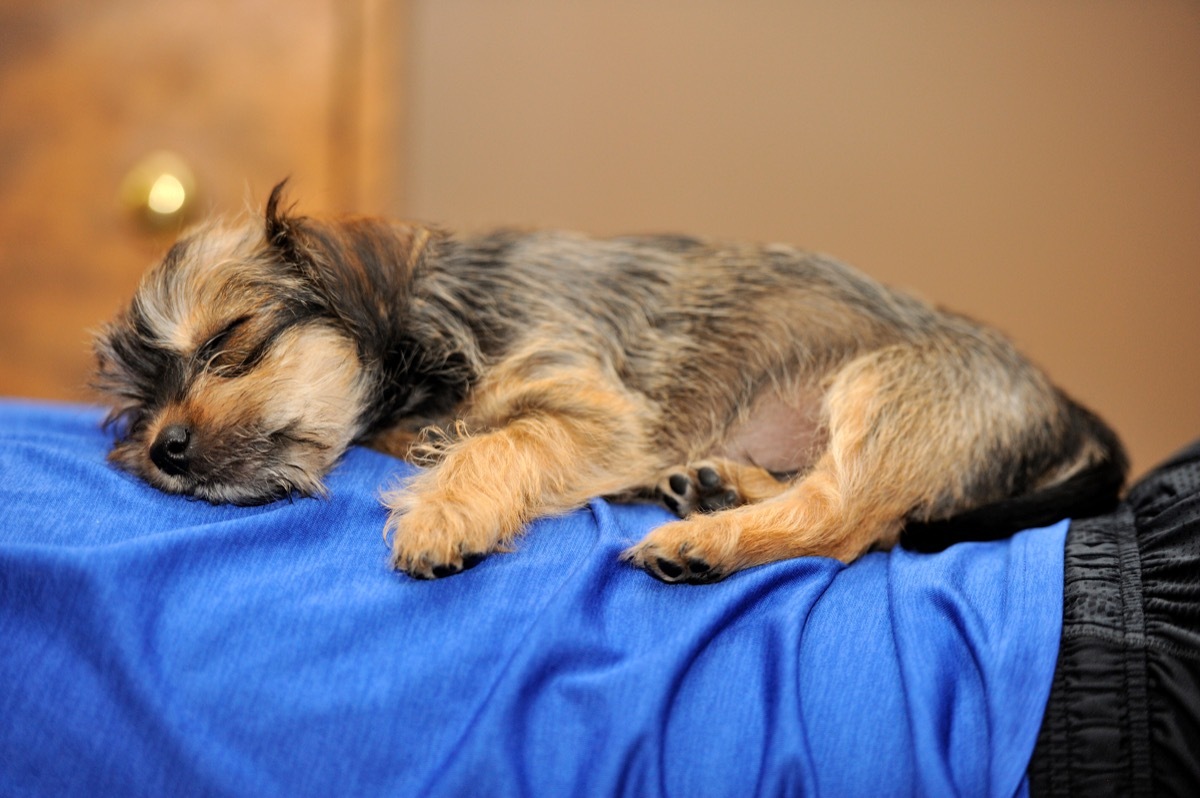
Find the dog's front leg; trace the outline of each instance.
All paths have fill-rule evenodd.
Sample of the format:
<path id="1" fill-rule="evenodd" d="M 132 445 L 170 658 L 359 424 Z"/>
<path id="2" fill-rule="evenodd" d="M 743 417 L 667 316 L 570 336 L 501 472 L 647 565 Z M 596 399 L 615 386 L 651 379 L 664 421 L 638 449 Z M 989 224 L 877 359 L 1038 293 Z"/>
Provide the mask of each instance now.
<path id="1" fill-rule="evenodd" d="M 528 379 L 517 369 L 516 380 L 492 379 L 477 394 L 465 433 L 445 443 L 435 465 L 382 497 L 389 511 L 387 530 L 392 538 L 392 566 L 418 578 L 434 578 L 458 573 L 492 552 L 505 550 L 531 519 L 575 509 L 593 496 L 617 492 L 645 482 L 657 467 L 645 453 L 637 400 L 593 374 L 574 372 Z M 482 425 L 484 430 L 471 434 L 469 428 Z"/>

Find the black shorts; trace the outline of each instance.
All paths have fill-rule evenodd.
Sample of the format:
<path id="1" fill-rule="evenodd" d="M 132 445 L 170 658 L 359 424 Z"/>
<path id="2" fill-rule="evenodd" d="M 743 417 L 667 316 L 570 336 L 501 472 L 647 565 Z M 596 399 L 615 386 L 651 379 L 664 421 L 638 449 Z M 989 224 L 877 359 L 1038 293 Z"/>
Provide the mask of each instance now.
<path id="1" fill-rule="evenodd" d="M 1135 484 L 1116 513 L 1071 524 L 1066 543 L 1063 634 L 1049 700 L 1029 770 L 1032 796 L 1200 796 L 1200 447 L 1197 443 Z"/>

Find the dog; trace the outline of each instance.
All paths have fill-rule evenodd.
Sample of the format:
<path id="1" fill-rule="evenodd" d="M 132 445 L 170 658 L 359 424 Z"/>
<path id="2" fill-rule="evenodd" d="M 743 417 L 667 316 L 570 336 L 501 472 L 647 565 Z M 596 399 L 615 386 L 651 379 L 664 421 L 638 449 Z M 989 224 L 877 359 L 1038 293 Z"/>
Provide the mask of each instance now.
<path id="1" fill-rule="evenodd" d="M 785 246 L 721 243 L 670 234 L 595 239 L 571 233 L 505 231 L 462 237 L 434 227 L 363 216 L 314 219 L 285 206 L 283 182 L 272 191 L 263 214 L 244 222 L 211 222 L 181 237 L 145 276 L 128 306 L 95 335 L 96 386 L 111 402 L 112 462 L 162 490 L 219 503 L 249 504 L 323 492 L 323 477 L 351 445 L 366 445 L 426 466 L 406 484 L 383 490 L 392 567 L 417 578 L 448 577 L 510 547 L 530 520 L 577 508 L 594 496 L 661 502 L 678 515 L 624 552 L 624 559 L 666 582 L 711 583 L 747 567 L 810 554 L 846 561 L 904 540 L 932 550 L 962 539 L 984 539 L 1064 517 L 1097 514 L 1115 505 L 1126 475 L 1127 457 L 1111 428 L 1056 387 L 997 331 L 888 287 L 827 257 Z"/>

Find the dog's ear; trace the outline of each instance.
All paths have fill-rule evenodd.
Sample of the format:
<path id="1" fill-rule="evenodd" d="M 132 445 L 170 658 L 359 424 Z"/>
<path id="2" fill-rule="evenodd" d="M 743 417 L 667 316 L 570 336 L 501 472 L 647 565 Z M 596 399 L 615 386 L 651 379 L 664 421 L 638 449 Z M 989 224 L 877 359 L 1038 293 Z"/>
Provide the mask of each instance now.
<path id="1" fill-rule="evenodd" d="M 298 229 L 299 218 L 292 215 L 286 210 L 281 208 L 284 192 L 288 179 L 285 179 L 272 188 L 265 210 L 265 235 L 268 243 L 287 264 L 300 265 L 304 262 L 303 250 Z"/>

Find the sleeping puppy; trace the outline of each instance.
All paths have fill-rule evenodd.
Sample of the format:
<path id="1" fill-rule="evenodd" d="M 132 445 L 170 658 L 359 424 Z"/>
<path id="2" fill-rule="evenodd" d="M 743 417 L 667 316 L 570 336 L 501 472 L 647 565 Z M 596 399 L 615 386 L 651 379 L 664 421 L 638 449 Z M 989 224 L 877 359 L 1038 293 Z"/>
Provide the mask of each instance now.
<path id="1" fill-rule="evenodd" d="M 270 195 L 264 218 L 241 224 L 212 223 L 184 236 L 144 278 L 130 304 L 96 336 L 97 386 L 112 400 L 113 462 L 164 491 L 241 505 L 322 492 L 322 479 L 349 446 L 362 443 L 427 466 L 416 478 L 383 493 L 394 568 L 423 579 L 454 574 L 509 546 L 530 520 L 578 507 L 594 496 L 661 501 L 678 515 L 624 553 L 626 560 L 667 582 L 713 582 L 747 566 L 815 554 L 845 561 L 905 538 L 931 548 L 1111 507 L 1125 478 L 1126 458 L 1114 433 L 1055 387 L 996 331 L 889 288 L 826 257 L 786 247 L 719 243 L 679 236 L 639 236 L 599 239 L 547 231 L 458 236 L 425 225 L 365 217 L 310 219 L 283 208 L 281 183 Z"/>

